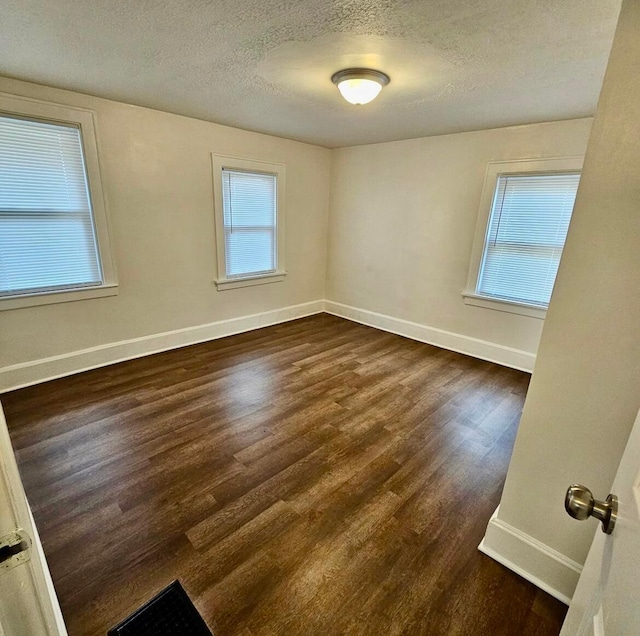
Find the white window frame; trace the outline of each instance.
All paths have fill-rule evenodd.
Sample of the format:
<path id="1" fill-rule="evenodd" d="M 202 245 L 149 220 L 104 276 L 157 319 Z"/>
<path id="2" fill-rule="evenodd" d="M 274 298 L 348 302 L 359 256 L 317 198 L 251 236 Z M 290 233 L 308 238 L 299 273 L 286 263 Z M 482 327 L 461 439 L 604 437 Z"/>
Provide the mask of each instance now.
<path id="1" fill-rule="evenodd" d="M 103 193 L 93 112 L 89 110 L 12 95 L 0 92 L 0 114 L 49 122 L 55 124 L 71 124 L 79 127 L 83 151 L 99 259 L 103 277 L 103 283 L 97 286 L 16 294 L 12 296 L 0 297 L 0 310 L 5 310 L 118 295 L 118 287 L 115 266 L 111 250 L 108 215 Z"/>
<path id="2" fill-rule="evenodd" d="M 214 281 L 219 292 L 220 291 L 283 281 L 286 275 L 284 260 L 285 256 L 285 164 L 216 154 L 212 154 L 213 187 L 214 193 L 214 209 L 217 257 L 217 277 Z M 223 199 L 222 194 L 222 177 L 223 169 L 272 174 L 276 176 L 276 271 L 265 274 L 253 274 L 245 276 L 228 278 L 226 270 L 226 264 Z"/>
<path id="3" fill-rule="evenodd" d="M 544 158 L 489 162 L 487 167 L 477 220 L 466 289 L 462 292 L 465 304 L 542 319 L 546 317 L 547 310 L 538 306 L 516 301 L 485 296 L 477 292 L 478 279 L 488 233 L 492 207 L 499 177 L 506 175 L 523 175 L 570 172 L 578 172 L 582 170 L 584 156 L 569 156 L 563 157 Z"/>

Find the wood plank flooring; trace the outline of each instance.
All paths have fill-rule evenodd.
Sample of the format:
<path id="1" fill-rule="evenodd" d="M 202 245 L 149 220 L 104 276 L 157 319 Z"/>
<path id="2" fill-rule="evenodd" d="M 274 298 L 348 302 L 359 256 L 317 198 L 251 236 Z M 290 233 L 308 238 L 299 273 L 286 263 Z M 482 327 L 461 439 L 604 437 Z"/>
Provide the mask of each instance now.
<path id="1" fill-rule="evenodd" d="M 180 580 L 216 636 L 301 635 L 557 635 L 566 607 L 476 550 L 499 499 L 528 382 L 525 374 L 326 315 L 318 316 L 131 361 L 5 394 L 2 399 L 20 468 L 71 636 L 103 634 L 175 578 Z"/>

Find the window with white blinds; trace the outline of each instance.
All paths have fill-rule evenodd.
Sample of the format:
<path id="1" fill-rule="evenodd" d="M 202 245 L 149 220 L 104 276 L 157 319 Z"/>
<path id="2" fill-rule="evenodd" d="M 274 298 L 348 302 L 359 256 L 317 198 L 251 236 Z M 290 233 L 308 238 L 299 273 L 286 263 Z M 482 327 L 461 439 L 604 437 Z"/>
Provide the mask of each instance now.
<path id="1" fill-rule="evenodd" d="M 103 285 L 103 276 L 99 256 L 84 158 L 81 134 L 78 126 L 35 120 L 0 114 L 0 298 Z"/>
<path id="2" fill-rule="evenodd" d="M 477 280 L 476 295 L 543 308 L 548 306 L 555 280 L 576 196 L 580 176 L 579 172 L 541 174 L 502 174 L 498 176 Z"/>
<path id="3" fill-rule="evenodd" d="M 222 177 L 226 278 L 233 278 L 272 273 L 277 270 L 277 175 L 273 174 L 249 172 L 223 168 Z"/>
<path id="4" fill-rule="evenodd" d="M 284 267 L 284 190 L 285 168 L 283 164 L 224 156 L 212 154 L 212 162 L 214 185 L 214 199 L 218 276 L 215 282 L 219 291 L 281 281 L 287 276 Z"/>

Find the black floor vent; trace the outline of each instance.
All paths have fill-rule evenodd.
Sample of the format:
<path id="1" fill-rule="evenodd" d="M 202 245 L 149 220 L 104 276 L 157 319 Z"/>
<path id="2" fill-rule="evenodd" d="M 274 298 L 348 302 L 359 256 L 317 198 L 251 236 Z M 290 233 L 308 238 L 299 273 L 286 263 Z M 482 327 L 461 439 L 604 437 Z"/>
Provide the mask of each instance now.
<path id="1" fill-rule="evenodd" d="M 176 580 L 119 624 L 108 632 L 108 636 L 212 636 L 212 632 L 208 628 L 180 583 Z"/>

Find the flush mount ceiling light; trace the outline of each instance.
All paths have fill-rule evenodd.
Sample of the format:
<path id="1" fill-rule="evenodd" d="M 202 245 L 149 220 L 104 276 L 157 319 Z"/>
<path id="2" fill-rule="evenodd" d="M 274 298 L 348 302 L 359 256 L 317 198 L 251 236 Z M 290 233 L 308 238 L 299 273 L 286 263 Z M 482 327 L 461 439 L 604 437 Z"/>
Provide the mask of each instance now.
<path id="1" fill-rule="evenodd" d="M 359 105 L 367 104 L 377 97 L 383 87 L 387 85 L 390 80 L 389 76 L 377 70 L 358 68 L 350 68 L 336 72 L 332 77 L 332 81 L 338 88 L 344 99 L 352 104 Z"/>

